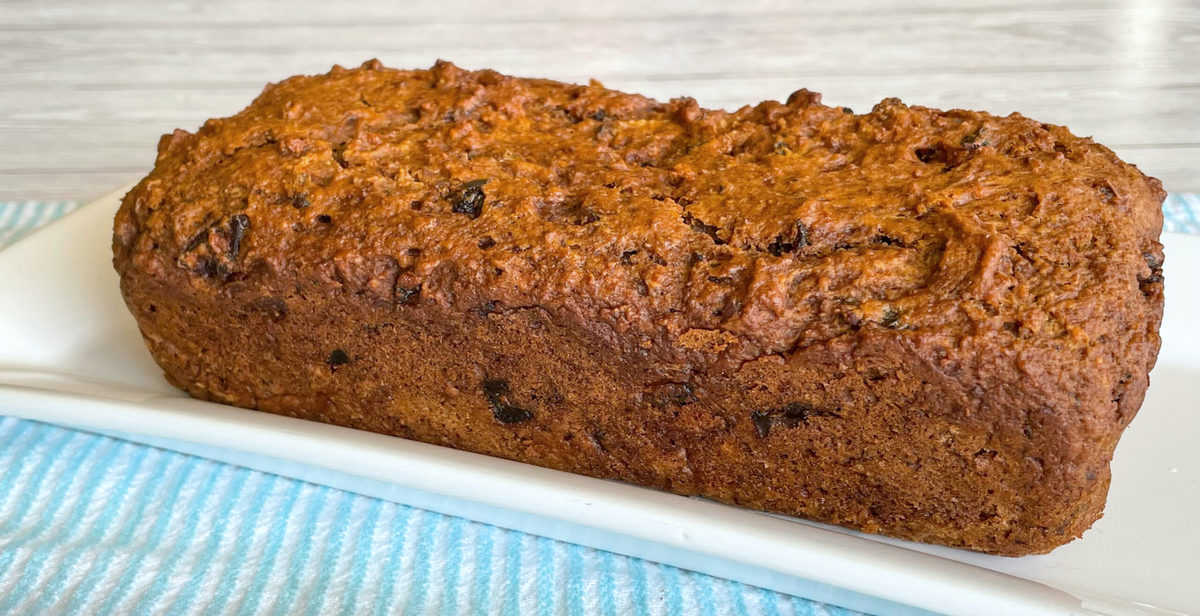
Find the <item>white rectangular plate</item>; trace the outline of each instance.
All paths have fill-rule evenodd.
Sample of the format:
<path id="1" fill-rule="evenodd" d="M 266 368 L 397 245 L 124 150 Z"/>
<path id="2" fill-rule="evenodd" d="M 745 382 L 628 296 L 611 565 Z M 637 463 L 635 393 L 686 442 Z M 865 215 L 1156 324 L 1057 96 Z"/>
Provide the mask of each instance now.
<path id="1" fill-rule="evenodd" d="M 111 220 L 122 193 L 112 194 L 0 253 L 0 412 L 89 429 L 120 432 L 123 436 L 538 534 L 650 559 L 869 611 L 893 613 L 931 611 L 953 614 L 1184 614 L 1200 606 L 1200 477 L 1194 441 L 1200 434 L 1197 390 L 1200 368 L 1200 286 L 1188 284 L 1200 267 L 1200 239 L 1179 235 L 1166 235 L 1167 312 L 1162 329 L 1164 343 L 1144 406 L 1118 446 L 1106 515 L 1082 538 L 1047 555 L 1012 559 L 865 535 L 826 526 L 364 432 L 192 400 L 166 384 L 144 348 L 136 325 L 123 304 L 111 263 Z"/>

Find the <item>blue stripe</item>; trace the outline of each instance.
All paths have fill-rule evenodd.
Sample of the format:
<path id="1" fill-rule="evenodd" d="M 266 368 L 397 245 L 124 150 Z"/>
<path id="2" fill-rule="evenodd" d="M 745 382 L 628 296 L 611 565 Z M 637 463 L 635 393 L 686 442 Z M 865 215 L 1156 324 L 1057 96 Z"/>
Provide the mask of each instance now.
<path id="1" fill-rule="evenodd" d="M 70 541 L 70 537 L 81 530 L 81 522 L 93 501 L 93 495 L 104 479 L 103 475 L 112 467 L 113 460 L 127 448 L 126 444 L 104 437 L 96 436 L 92 439 L 107 445 L 107 452 L 98 460 L 94 460 L 87 464 L 90 468 L 82 484 L 82 492 L 69 518 L 61 527 L 67 536 L 54 544 L 70 546 L 77 542 Z M 45 613 L 51 601 L 62 593 L 70 568 L 64 563 L 43 586 L 34 613 Z M 30 566 L 39 570 L 44 566 L 44 561 L 54 550 L 44 549 Z M 29 589 L 31 582 L 22 581 L 20 587 Z"/>
<path id="2" fill-rule="evenodd" d="M 728 593 L 737 613 L 743 614 L 747 614 L 748 610 L 745 601 L 745 597 L 749 589 L 746 585 L 735 581 L 727 581 L 726 588 Z"/>
<path id="3" fill-rule="evenodd" d="M 683 614 L 683 609 L 682 588 L 684 581 L 681 574 L 681 570 L 676 567 L 663 565 L 658 565 L 669 579 L 666 590 L 667 610 L 669 614 L 675 615 L 679 615 Z"/>
<path id="4" fill-rule="evenodd" d="M 537 583 L 539 613 L 545 616 L 556 612 L 557 594 L 552 594 L 558 583 L 554 576 L 552 546 L 551 540 L 539 536 L 534 539 L 538 548 Z"/>
<path id="5" fill-rule="evenodd" d="M 341 498 L 333 518 L 330 523 L 332 530 L 332 536 L 324 553 L 317 560 L 318 572 L 316 585 L 310 594 L 306 613 L 310 616 L 320 613 L 320 609 L 326 597 L 326 591 L 344 541 L 351 511 L 351 507 L 355 496 L 347 492 L 341 492 Z"/>
<path id="6" fill-rule="evenodd" d="M 314 490 L 305 517 L 303 525 L 295 531 L 300 533 L 300 545 L 289 562 L 288 570 L 294 572 L 302 570 L 308 563 L 309 555 L 312 549 L 313 537 L 316 532 L 316 522 L 326 502 L 326 498 L 331 489 L 322 486 L 305 485 L 305 487 Z M 297 596 L 302 576 L 293 573 L 289 577 L 282 596 L 274 609 L 274 614 L 289 614 L 291 604 Z"/>
<path id="7" fill-rule="evenodd" d="M 160 510 L 150 533 L 150 538 L 137 547 L 137 557 L 127 568 L 114 589 L 108 596 L 98 614 L 112 614 L 116 603 L 126 596 L 129 588 L 140 568 L 141 564 L 150 553 L 161 546 L 165 530 L 175 510 L 175 505 L 185 482 L 197 466 L 198 458 L 186 456 L 182 469 L 177 468 L 169 481 L 166 501 L 157 501 L 155 504 Z"/>
<path id="8" fill-rule="evenodd" d="M 367 570 L 372 561 L 372 554 L 374 546 L 374 531 L 378 521 L 383 501 L 376 499 L 370 499 L 370 506 L 362 529 L 360 529 L 356 546 L 351 558 L 350 580 L 343 598 L 340 614 L 351 614 L 355 612 L 355 602 L 363 585 Z"/>
<path id="9" fill-rule="evenodd" d="M 0 205 L 0 229 L 3 229 L 10 225 L 15 213 L 20 206 L 20 203 L 12 202 L 5 202 Z"/>
<path id="10" fill-rule="evenodd" d="M 463 553 L 462 538 L 463 527 L 466 522 L 462 518 L 454 517 L 448 517 L 450 524 L 447 542 L 448 545 L 443 548 L 448 551 L 443 567 L 444 575 L 442 586 L 445 590 L 441 613 L 447 616 L 455 616 L 456 612 L 459 587 L 458 578 Z"/>
<path id="11" fill-rule="evenodd" d="M 68 213 L 68 202 L 59 202 L 56 207 L 52 215 L 46 217 L 44 222 L 48 223 L 57 219 Z"/>
<path id="12" fill-rule="evenodd" d="M 420 607 L 424 605 L 425 596 L 427 592 L 426 586 L 432 564 L 431 557 L 434 553 L 432 549 L 433 545 L 434 531 L 443 519 L 443 516 L 436 516 L 436 520 L 432 524 L 429 519 L 431 516 L 423 515 L 420 520 L 413 561 L 410 565 L 412 572 L 412 576 L 404 611 L 407 614 L 417 613 Z"/>
<path id="13" fill-rule="evenodd" d="M 575 545 L 567 545 L 567 581 L 566 588 L 567 604 L 566 609 L 569 614 L 582 614 L 584 609 L 583 598 L 585 590 L 583 586 L 584 575 L 583 570 L 582 553 L 586 548 Z"/>
<path id="14" fill-rule="evenodd" d="M 244 495 L 242 489 L 248 477 L 255 473 L 246 469 L 225 466 L 232 476 L 219 502 L 212 511 L 212 529 L 207 538 L 201 553 L 197 558 L 196 569 L 187 576 L 191 583 L 185 584 L 180 594 L 169 608 L 169 613 L 174 614 L 186 613 L 214 562 L 217 549 L 229 526 L 225 522 L 228 516 L 235 508 Z"/>
<path id="15" fill-rule="evenodd" d="M 701 613 L 707 616 L 716 616 L 715 608 L 716 604 L 715 596 L 713 590 L 713 585 L 717 583 L 717 579 L 706 575 L 692 573 L 691 577 L 697 590 L 699 595 L 696 600 L 700 605 Z"/>
<path id="16" fill-rule="evenodd" d="M 51 207 L 47 208 L 48 211 L 41 216 L 39 216 L 39 223 L 43 224 L 47 224 L 54 221 L 62 216 L 64 213 L 66 202 L 59 201 L 52 204 Z"/>
<path id="17" fill-rule="evenodd" d="M 504 579 L 502 586 L 505 593 L 503 614 L 517 614 L 520 601 L 520 594 L 521 540 L 525 536 L 513 531 L 503 530 L 507 543 L 504 567 Z"/>
<path id="18" fill-rule="evenodd" d="M 758 588 L 759 593 L 764 607 L 764 613 L 773 616 L 778 616 L 779 614 L 778 607 L 776 603 L 776 593 L 770 591 L 762 588 Z"/>
<path id="19" fill-rule="evenodd" d="M 9 220 L 15 211 L 16 207 L 7 204 L 2 208 L 0 208 L 0 250 L 9 244 L 8 238 L 10 234 L 9 228 Z"/>
<path id="20" fill-rule="evenodd" d="M 235 543 L 232 549 L 232 553 L 227 556 L 227 563 L 232 567 L 239 567 L 245 562 L 246 556 L 251 540 L 254 526 L 261 516 L 262 508 L 267 496 L 274 487 L 278 479 L 276 475 L 265 474 L 251 471 L 252 478 L 257 479 L 258 487 L 248 501 L 244 511 L 240 516 L 239 530 L 235 531 Z M 205 613 L 221 613 L 225 605 L 229 602 L 235 586 L 232 578 L 236 578 L 227 573 L 226 578 L 231 583 L 219 584 L 212 602 L 205 609 Z"/>
<path id="21" fill-rule="evenodd" d="M 174 547 L 164 561 L 151 586 L 138 601 L 132 611 L 136 613 L 149 613 L 152 607 L 166 590 L 167 584 L 184 553 L 192 544 L 192 540 L 198 527 L 200 517 L 205 509 L 205 505 L 213 494 L 213 488 L 224 466 L 206 460 L 203 465 L 208 471 L 202 485 L 188 502 L 181 503 L 180 508 L 188 513 L 182 523 L 183 531 L 171 539 Z"/>
<path id="22" fill-rule="evenodd" d="M 375 616 L 382 616 L 393 611 L 388 609 L 391 605 L 396 581 L 401 575 L 400 567 L 405 538 L 410 520 L 415 510 L 408 506 L 392 504 L 397 510 L 392 522 L 392 529 L 387 546 L 390 551 L 387 562 L 381 573 L 381 589 L 376 601 Z"/>
<path id="23" fill-rule="evenodd" d="M 476 565 L 475 579 L 473 588 L 474 592 L 472 597 L 467 606 L 467 611 L 471 613 L 480 613 L 484 611 L 491 591 L 492 563 L 492 556 L 495 542 L 494 537 L 499 530 L 495 527 L 481 524 L 476 524 L 478 531 L 476 536 L 474 558 Z"/>
<path id="24" fill-rule="evenodd" d="M 598 551 L 601 561 L 600 574 L 601 580 L 599 585 L 600 591 L 600 609 L 603 614 L 611 616 L 616 616 L 617 611 L 613 597 L 613 592 L 616 587 L 614 583 L 614 573 L 615 561 L 614 556 L 611 552 L 605 551 Z"/>
<path id="25" fill-rule="evenodd" d="M 83 541 L 89 545 L 99 545 L 102 537 L 107 534 L 121 508 L 122 503 L 136 500 L 147 490 L 152 482 L 146 481 L 136 494 L 123 493 L 125 499 L 115 497 L 109 498 L 104 510 L 97 518 Z M 106 555 L 98 555 L 90 566 L 85 578 L 81 582 L 73 594 L 65 613 L 80 613 L 80 608 L 88 599 L 95 586 L 107 570 L 112 558 L 112 550 Z M 135 456 L 118 485 L 126 488 L 137 475 L 150 453 L 156 451 L 148 447 L 136 447 Z"/>
<path id="26" fill-rule="evenodd" d="M 646 570 L 647 564 L 640 559 L 629 559 L 629 565 L 633 578 L 633 587 L 631 600 L 633 604 L 635 613 L 648 613 L 649 607 L 647 588 L 647 575 Z"/>
<path id="27" fill-rule="evenodd" d="M 35 228 L 43 224 L 48 221 L 40 215 L 41 209 L 33 204 L 26 204 L 28 211 L 26 219 L 19 224 L 14 226 L 14 233 L 9 241 L 14 242 L 20 239 Z"/>
<path id="28" fill-rule="evenodd" d="M 15 233 L 14 227 L 16 222 L 20 219 L 20 214 L 24 209 L 24 204 L 20 203 L 11 203 L 6 208 L 4 219 L 0 221 L 0 231 L 4 232 L 0 237 L 0 246 L 10 243 L 11 236 Z"/>
<path id="29" fill-rule="evenodd" d="M 239 612 L 251 614 L 256 613 L 259 604 L 263 596 L 267 580 L 277 558 L 287 531 L 289 517 L 303 487 L 307 485 L 303 482 L 293 480 L 282 504 L 278 508 L 274 516 L 268 523 L 269 533 L 263 559 L 257 568 L 254 578 L 245 594 L 248 598 L 248 603 L 242 606 Z"/>

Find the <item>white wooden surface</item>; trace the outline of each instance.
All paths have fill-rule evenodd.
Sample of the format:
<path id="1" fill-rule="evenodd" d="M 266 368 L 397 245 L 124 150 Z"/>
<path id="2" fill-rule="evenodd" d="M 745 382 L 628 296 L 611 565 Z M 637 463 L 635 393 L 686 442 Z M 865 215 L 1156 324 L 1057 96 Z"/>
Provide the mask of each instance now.
<path id="1" fill-rule="evenodd" d="M 1052 4 L 1033 0 L 899 0 L 802 3 L 720 0 L 697 3 L 618 0 L 510 4 L 503 1 L 424 0 L 407 4 L 387 2 L 159 0 L 93 1 L 0 0 L 0 199 L 90 199 L 144 174 L 152 163 L 157 135 L 178 127 L 194 129 L 208 117 L 232 114 L 249 102 L 266 83 L 297 73 L 325 72 L 332 64 L 354 65 L 375 56 L 396 67 L 424 67 L 443 57 L 463 66 L 580 82 L 594 76 L 609 86 L 662 98 L 691 94 L 705 106 L 734 107 L 768 98 L 782 99 L 799 86 L 823 92 L 826 102 L 866 110 L 883 97 L 898 96 L 911 104 L 982 109 L 1001 114 L 1016 111 L 1096 138 L 1176 191 L 1200 191 L 1200 2 L 1160 1 Z"/>

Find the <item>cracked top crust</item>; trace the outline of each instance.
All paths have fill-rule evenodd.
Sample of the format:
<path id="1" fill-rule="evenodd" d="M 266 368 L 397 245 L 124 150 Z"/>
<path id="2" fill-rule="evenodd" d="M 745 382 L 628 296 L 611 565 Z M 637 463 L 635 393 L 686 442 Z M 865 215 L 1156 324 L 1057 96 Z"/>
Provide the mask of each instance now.
<path id="1" fill-rule="evenodd" d="M 1089 139 L 1023 117 L 911 107 L 889 98 L 864 115 L 820 104 L 820 95 L 805 90 L 731 112 L 702 109 L 689 97 L 664 103 L 603 88 L 464 70 L 443 61 L 428 70 L 391 70 L 372 60 L 360 68 L 292 78 L 270 86 L 248 107 L 230 118 L 209 120 L 195 135 L 181 130 L 162 138 L 154 171 L 126 196 L 115 225 L 114 262 L 123 275 L 131 267 L 216 292 L 233 282 L 267 276 L 317 280 L 399 306 L 431 302 L 459 312 L 539 305 L 623 350 L 700 367 L 788 352 L 861 332 L 887 330 L 945 359 L 971 340 L 1000 345 L 1017 355 L 1037 349 L 1060 357 L 1098 342 L 1111 343 L 1113 361 L 1130 348 L 1128 330 L 1155 336 L 1161 308 L 1161 185 Z"/>

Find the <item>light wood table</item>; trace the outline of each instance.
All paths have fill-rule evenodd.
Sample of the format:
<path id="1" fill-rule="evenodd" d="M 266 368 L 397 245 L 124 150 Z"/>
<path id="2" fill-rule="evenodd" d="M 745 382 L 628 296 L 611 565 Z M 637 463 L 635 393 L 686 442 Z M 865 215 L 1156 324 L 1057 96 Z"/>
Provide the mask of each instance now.
<path id="1" fill-rule="evenodd" d="M 727 0 L 692 3 L 618 0 L 529 4 L 443 0 L 407 3 L 136 0 L 115 2 L 0 0 L 0 199 L 89 199 L 143 175 L 152 163 L 158 135 L 178 127 L 194 130 L 208 117 L 232 114 L 248 103 L 267 82 L 298 73 L 324 72 L 334 63 L 352 66 L 374 56 L 395 67 L 427 67 L 440 57 L 469 68 L 490 67 L 508 73 L 581 82 L 593 76 L 608 86 L 661 98 L 691 95 L 704 106 L 732 108 L 769 98 L 782 99 L 801 86 L 824 93 L 826 103 L 866 110 L 883 97 L 897 96 L 912 104 L 983 109 L 1002 115 L 1014 111 L 1094 137 L 1175 191 L 1200 191 L 1200 4 L 1162 1 L 1052 4 L 1033 0 L 971 2 L 956 0 L 797 3 Z"/>

